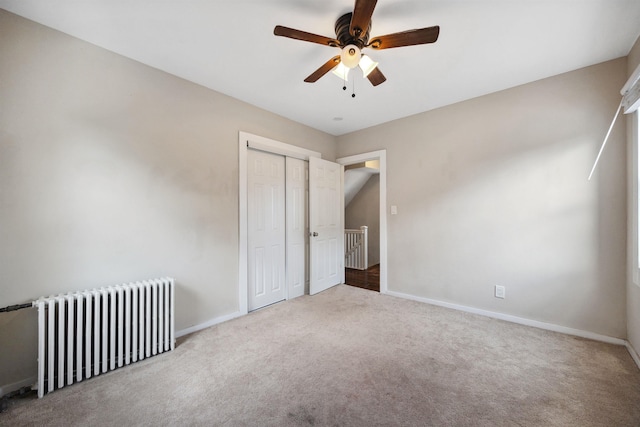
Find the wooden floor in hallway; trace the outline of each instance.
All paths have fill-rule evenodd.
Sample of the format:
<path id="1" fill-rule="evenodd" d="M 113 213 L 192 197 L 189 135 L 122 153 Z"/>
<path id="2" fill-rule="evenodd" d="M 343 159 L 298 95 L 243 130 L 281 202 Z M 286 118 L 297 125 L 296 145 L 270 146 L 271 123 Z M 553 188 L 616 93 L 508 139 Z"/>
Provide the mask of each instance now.
<path id="1" fill-rule="evenodd" d="M 345 270 L 345 283 L 349 285 L 361 288 L 378 292 L 380 291 L 380 265 L 378 264 L 368 268 L 367 270 L 359 270 L 347 268 Z"/>

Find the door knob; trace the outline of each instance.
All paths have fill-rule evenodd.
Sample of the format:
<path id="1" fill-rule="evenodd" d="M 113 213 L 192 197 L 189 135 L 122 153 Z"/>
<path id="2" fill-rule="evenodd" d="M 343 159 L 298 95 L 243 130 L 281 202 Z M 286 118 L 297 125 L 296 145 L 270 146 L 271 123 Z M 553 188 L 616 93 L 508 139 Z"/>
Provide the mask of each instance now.
<path id="1" fill-rule="evenodd" d="M 317 237 L 318 235 L 318 233 L 317 232 L 313 232 L 312 235 L 313 237 Z"/>

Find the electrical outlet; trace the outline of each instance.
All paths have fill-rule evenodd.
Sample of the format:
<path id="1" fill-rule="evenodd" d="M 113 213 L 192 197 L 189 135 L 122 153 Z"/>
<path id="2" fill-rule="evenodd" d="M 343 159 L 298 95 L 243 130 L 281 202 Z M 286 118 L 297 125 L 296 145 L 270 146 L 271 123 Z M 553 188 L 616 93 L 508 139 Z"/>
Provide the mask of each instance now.
<path id="1" fill-rule="evenodd" d="M 495 285 L 495 297 L 498 298 L 504 299 L 505 297 L 505 286 Z"/>

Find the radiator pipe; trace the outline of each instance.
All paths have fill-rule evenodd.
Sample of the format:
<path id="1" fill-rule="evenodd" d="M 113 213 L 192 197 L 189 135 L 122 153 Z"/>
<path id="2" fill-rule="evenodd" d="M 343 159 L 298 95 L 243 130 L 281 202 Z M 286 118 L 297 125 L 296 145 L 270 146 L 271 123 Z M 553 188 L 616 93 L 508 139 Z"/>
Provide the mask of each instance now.
<path id="1" fill-rule="evenodd" d="M 28 308 L 32 307 L 34 305 L 31 303 L 24 303 L 26 304 L 21 304 L 9 306 L 8 307 L 0 308 L 0 312 L 7 312 L 16 311 L 21 309 Z"/>

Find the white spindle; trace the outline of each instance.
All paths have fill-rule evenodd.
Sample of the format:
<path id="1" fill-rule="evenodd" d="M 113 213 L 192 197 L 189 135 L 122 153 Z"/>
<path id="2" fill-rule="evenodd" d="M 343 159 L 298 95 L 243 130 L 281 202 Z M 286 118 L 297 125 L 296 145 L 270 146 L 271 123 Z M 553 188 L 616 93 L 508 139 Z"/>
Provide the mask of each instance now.
<path id="1" fill-rule="evenodd" d="M 368 227 L 366 226 L 362 226 L 361 229 L 362 230 L 361 259 L 360 257 L 361 263 L 361 268 L 365 271 L 368 267 Z"/>

